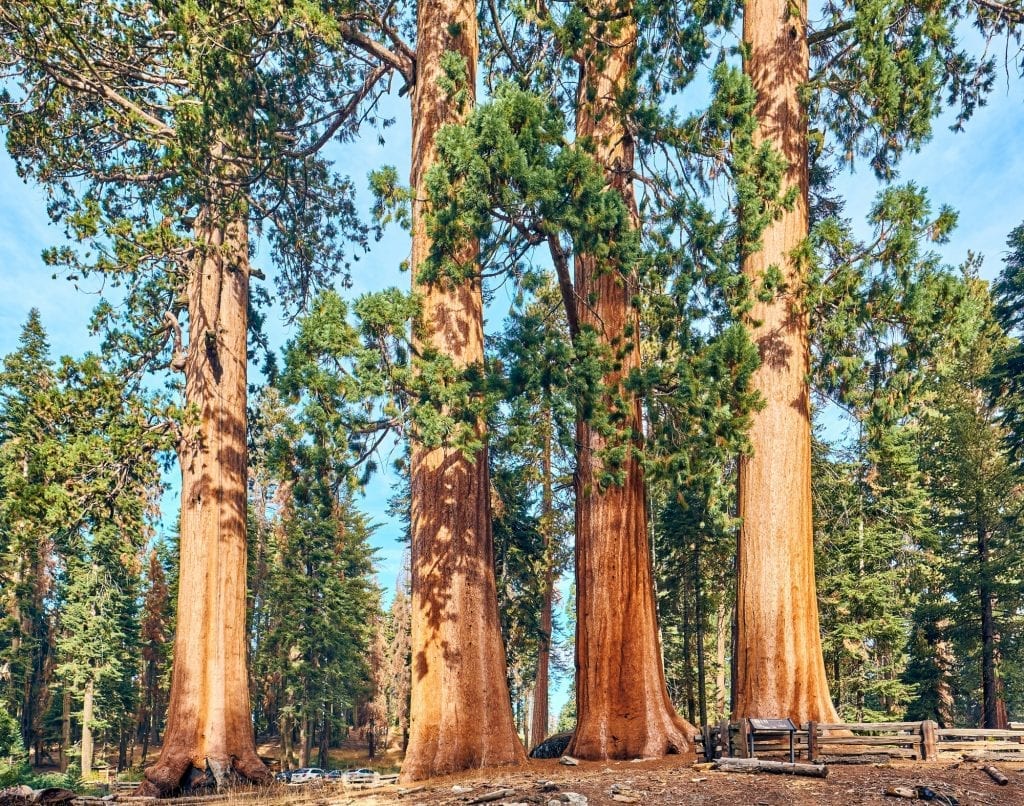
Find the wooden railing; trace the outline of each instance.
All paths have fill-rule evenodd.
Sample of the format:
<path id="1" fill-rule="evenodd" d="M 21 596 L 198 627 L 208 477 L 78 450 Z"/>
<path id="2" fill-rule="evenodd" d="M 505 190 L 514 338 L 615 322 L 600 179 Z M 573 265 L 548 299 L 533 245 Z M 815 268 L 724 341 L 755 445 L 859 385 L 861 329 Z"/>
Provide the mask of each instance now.
<path id="1" fill-rule="evenodd" d="M 811 759 L 826 755 L 825 749 L 838 749 L 837 755 L 844 755 L 844 749 L 855 754 L 882 750 L 885 754 L 920 760 L 928 760 L 935 755 L 935 742 L 934 723 L 925 722 L 818 723 L 812 721 L 807 724 L 809 751 Z"/>
<path id="2" fill-rule="evenodd" d="M 957 753 L 963 756 L 969 756 L 978 760 L 1000 758 L 1024 760 L 1024 726 L 1020 723 L 1011 723 L 1011 728 L 1005 729 L 938 728 L 938 748 L 940 753 Z"/>
<path id="3" fill-rule="evenodd" d="M 1001 730 L 971 728 L 939 728 L 935 721 L 927 720 L 906 722 L 827 723 L 807 722 L 795 735 L 796 754 L 810 760 L 839 756 L 848 756 L 880 754 L 924 761 L 936 761 L 943 755 L 958 754 L 980 759 L 1024 760 L 1024 723 L 1010 723 L 1009 729 Z M 706 727 L 696 739 L 697 749 L 708 761 L 722 757 L 743 757 L 747 755 L 746 720 L 737 723 L 725 721 Z M 788 738 L 781 740 L 759 740 L 757 744 L 758 755 L 783 751 L 788 753 Z"/>

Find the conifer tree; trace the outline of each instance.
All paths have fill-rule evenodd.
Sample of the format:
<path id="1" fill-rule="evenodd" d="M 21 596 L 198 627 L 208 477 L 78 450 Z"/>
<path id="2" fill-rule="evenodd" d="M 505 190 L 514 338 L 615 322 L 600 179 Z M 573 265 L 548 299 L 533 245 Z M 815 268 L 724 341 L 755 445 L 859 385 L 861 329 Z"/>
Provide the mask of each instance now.
<path id="1" fill-rule="evenodd" d="M 555 624 L 555 583 L 570 559 L 571 522 L 565 513 L 573 511 L 571 483 L 574 436 L 574 407 L 568 396 L 568 368 L 572 352 L 558 290 L 549 275 L 523 277 L 522 306 L 511 313 L 504 332 L 492 348 L 495 366 L 501 369 L 504 401 L 493 421 L 492 474 L 503 475 L 504 483 L 494 482 L 502 507 L 496 518 L 496 540 L 500 547 L 502 534 L 511 537 L 516 531 L 509 528 L 516 522 L 525 527 L 521 533 L 539 541 L 532 551 L 516 551 L 521 578 L 519 594 L 535 609 L 530 632 L 522 637 L 535 661 L 518 672 L 530 695 L 528 746 L 542 742 L 549 732 L 550 715 L 548 706 Z M 509 556 L 498 547 L 499 598 L 502 598 L 503 560 Z M 507 624 L 503 625 L 507 647 L 510 639 Z M 508 610 L 502 605 L 503 621 Z"/>
<path id="2" fill-rule="evenodd" d="M 162 681 L 168 670 L 170 642 L 173 631 L 171 593 L 163 563 L 163 559 L 157 549 L 152 549 L 149 553 L 145 576 L 146 587 L 142 605 L 141 620 L 141 666 L 139 686 L 138 733 L 137 739 L 141 741 L 141 763 L 145 764 L 151 744 L 159 744 L 166 706 L 166 691 Z"/>
<path id="3" fill-rule="evenodd" d="M 85 704 L 83 762 L 89 763 L 91 729 L 102 714 L 117 716 L 116 729 L 109 732 L 124 745 L 129 717 L 134 711 L 134 676 L 138 637 L 137 608 L 141 547 L 149 536 L 150 501 L 160 487 L 155 454 L 167 448 L 171 431 L 166 411 L 108 370 L 96 355 L 75 361 L 65 357 L 57 368 L 46 358 L 45 334 L 34 311 L 25 329 L 22 348 L 5 360 L 2 384 L 4 431 L 0 452 L 6 496 L 1 507 L 5 534 L 10 534 L 14 574 L 26 573 L 18 592 L 5 585 L 5 593 L 15 594 L 18 610 L 35 607 L 34 660 L 23 683 L 32 697 L 31 740 L 39 757 L 42 753 L 41 717 L 48 707 L 55 689 Z M 66 761 L 68 736 L 65 730 L 62 750 Z"/>
<path id="4" fill-rule="evenodd" d="M 31 310 L 20 335 L 18 350 L 5 357 L 0 375 L 0 536 L 4 570 L 0 571 L 0 594 L 3 598 L 3 642 L 0 652 L 0 677 L 4 682 L 4 709 L 18 720 L 21 742 L 28 748 L 38 747 L 44 703 L 46 657 L 51 651 L 51 623 L 45 611 L 45 600 L 52 592 L 55 582 L 48 567 L 58 526 L 47 511 L 46 491 L 53 478 L 52 471 L 55 432 L 52 407 L 45 404 L 55 385 L 55 369 L 50 358 L 48 342 L 36 309 Z"/>
<path id="5" fill-rule="evenodd" d="M 52 213 L 84 247 L 52 249 L 46 259 L 77 278 L 98 272 L 125 283 L 126 315 L 102 303 L 97 316 L 111 346 L 126 352 L 126 372 L 166 362 L 184 373 L 185 428 L 178 447 L 182 472 L 181 567 L 174 673 L 162 756 L 148 774 L 148 789 L 166 794 L 179 788 L 191 768 L 210 769 L 220 782 L 232 771 L 254 781 L 269 777 L 255 753 L 251 727 L 245 647 L 245 584 L 235 571 L 245 564 L 247 335 L 251 277 L 261 275 L 250 266 L 250 226 L 264 227 L 281 268 L 279 287 L 284 302 L 299 307 L 346 262 L 339 243 L 361 237 L 347 183 L 334 176 L 316 152 L 334 136 L 347 134 L 359 108 L 391 69 L 349 60 L 340 47 L 333 21 L 318 5 L 228 4 L 73 3 L 8 3 L 0 13 L 0 60 L 20 77 L 3 101 L 2 124 L 8 131 L 8 147 L 24 175 L 54 190 Z M 187 344 L 176 314 L 187 310 Z"/>
<path id="6" fill-rule="evenodd" d="M 383 42 L 371 39 L 354 26 L 346 34 L 353 45 L 400 69 L 412 86 L 411 260 L 413 290 L 420 304 L 410 342 L 421 374 L 433 375 L 435 416 L 420 404 L 419 414 L 433 420 L 433 429 L 416 422 L 412 435 L 410 466 L 412 631 L 413 675 L 410 711 L 410 740 L 401 775 L 407 781 L 475 766 L 514 763 L 523 758 L 522 746 L 515 732 L 507 687 L 495 588 L 485 425 L 474 399 L 478 396 L 472 380 L 483 372 L 483 305 L 476 238 L 471 237 L 440 244 L 432 233 L 434 215 L 426 181 L 437 159 L 437 136 L 443 125 L 460 122 L 472 111 L 476 95 L 478 50 L 476 5 L 465 0 L 431 0 L 416 6 L 416 51 L 404 43 L 391 23 L 391 11 L 369 16 Z M 438 417 L 444 422 L 453 417 L 464 445 L 454 446 L 437 431 Z M 470 731 L 460 713 L 484 713 L 486 722 Z"/>
<path id="7" fill-rule="evenodd" d="M 1012 16 L 994 20 L 985 9 L 896 2 L 849 7 L 831 4 L 825 27 L 811 30 L 806 4 L 761 0 L 744 6 L 744 67 L 756 94 L 757 144 L 768 143 L 785 163 L 782 188 L 784 205 L 743 260 L 743 271 L 755 296 L 746 320 L 762 360 L 753 382 L 766 404 L 754 417 L 750 437 L 753 453 L 741 461 L 739 478 L 741 530 L 738 575 L 738 647 L 736 716 L 787 714 L 798 721 L 835 719 L 822 660 L 814 579 L 813 532 L 811 512 L 810 325 L 806 288 L 813 256 L 809 241 L 812 157 L 817 179 L 828 176 L 831 156 L 847 162 L 864 155 L 878 176 L 891 177 L 901 152 L 920 147 L 945 99 L 959 110 L 959 123 L 967 119 L 992 85 L 992 60 L 976 60 L 959 48 L 949 11 L 971 15 L 988 32 L 1013 32 Z"/>
<path id="8" fill-rule="evenodd" d="M 1002 331 L 992 323 L 988 310 L 982 309 L 982 325 L 974 344 L 941 385 L 934 415 L 928 421 L 925 436 L 925 467 L 932 485 L 932 497 L 940 526 L 943 570 L 952 604 L 950 635 L 976 660 L 976 672 L 966 678 L 980 681 L 980 725 L 987 728 L 1006 728 L 1008 716 L 1001 670 L 1001 641 L 1010 636 L 1010 620 L 999 614 L 1015 612 L 1020 596 L 1021 557 L 1014 548 L 1018 539 L 1017 524 L 1021 505 L 1018 474 L 1003 445 L 1007 433 L 999 423 L 994 404 L 984 394 L 983 384 L 995 356 L 1005 349 Z"/>

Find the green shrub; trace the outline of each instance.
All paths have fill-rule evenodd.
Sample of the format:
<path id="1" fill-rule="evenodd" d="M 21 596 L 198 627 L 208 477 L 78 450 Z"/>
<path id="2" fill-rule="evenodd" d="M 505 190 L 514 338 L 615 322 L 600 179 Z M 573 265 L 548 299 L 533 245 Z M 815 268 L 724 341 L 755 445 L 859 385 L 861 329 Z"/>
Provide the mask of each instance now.
<path id="1" fill-rule="evenodd" d="M 5 711 L 0 711 L 0 788 L 4 788 L 22 783 L 24 777 L 30 774 L 30 768 L 27 761 L 28 757 L 21 740 L 19 725 L 15 719 Z"/>

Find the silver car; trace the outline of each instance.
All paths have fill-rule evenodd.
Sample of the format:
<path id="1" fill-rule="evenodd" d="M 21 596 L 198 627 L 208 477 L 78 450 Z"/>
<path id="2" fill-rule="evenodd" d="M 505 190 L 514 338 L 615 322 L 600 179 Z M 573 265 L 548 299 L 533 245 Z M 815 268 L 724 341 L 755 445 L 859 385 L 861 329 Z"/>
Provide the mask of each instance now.
<path id="1" fill-rule="evenodd" d="M 371 769 L 364 768 L 350 771 L 344 774 L 343 779 L 346 784 L 376 784 L 379 780 L 379 773 Z"/>
<path id="2" fill-rule="evenodd" d="M 293 785 L 298 784 L 304 784 L 323 780 L 326 774 L 324 770 L 319 768 L 302 768 L 292 771 L 289 783 Z"/>

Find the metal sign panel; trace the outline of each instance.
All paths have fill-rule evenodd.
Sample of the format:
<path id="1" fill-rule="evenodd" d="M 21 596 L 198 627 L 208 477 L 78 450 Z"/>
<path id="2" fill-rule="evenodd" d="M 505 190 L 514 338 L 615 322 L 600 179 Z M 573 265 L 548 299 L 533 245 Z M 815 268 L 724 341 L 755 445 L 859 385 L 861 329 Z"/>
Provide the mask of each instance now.
<path id="1" fill-rule="evenodd" d="M 749 723 L 752 730 L 756 732 L 788 732 L 795 731 L 796 727 L 790 719 L 750 718 Z"/>

